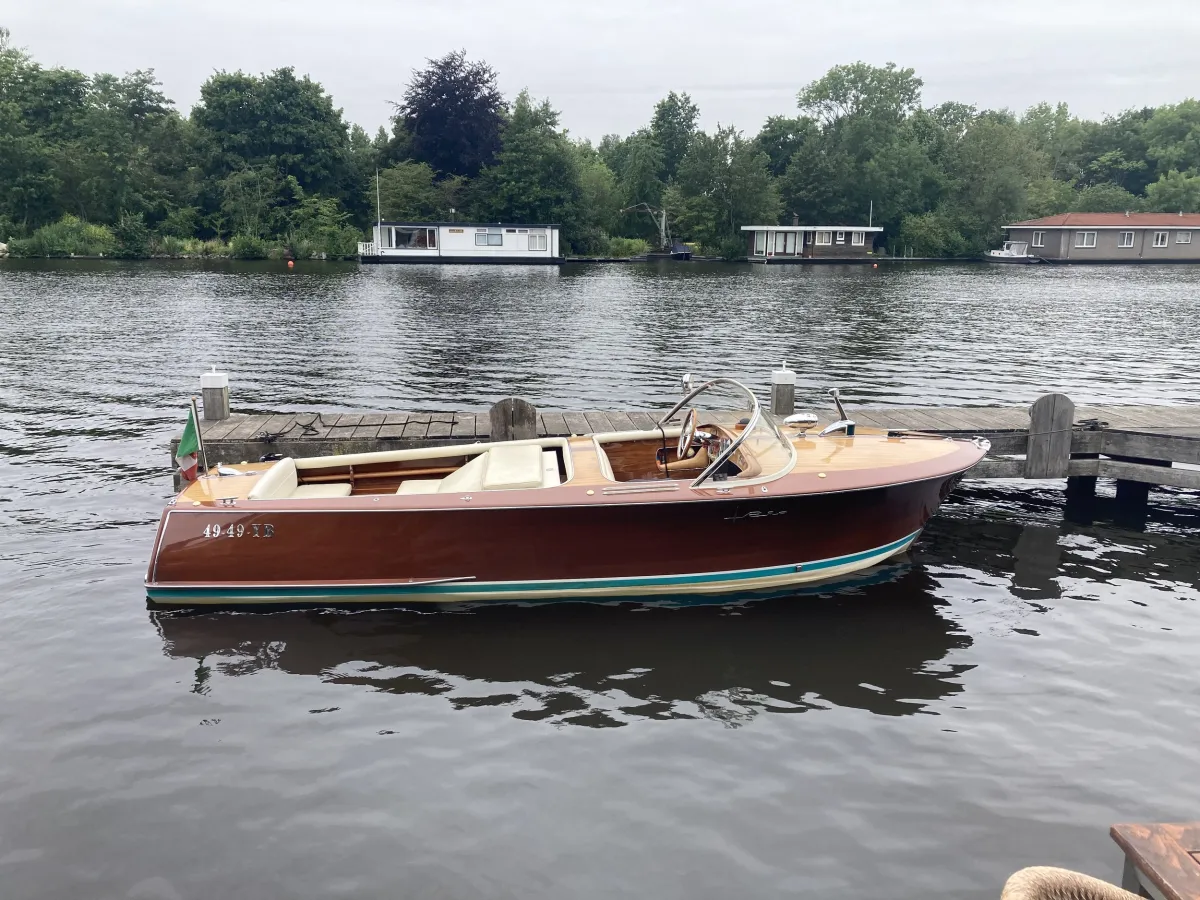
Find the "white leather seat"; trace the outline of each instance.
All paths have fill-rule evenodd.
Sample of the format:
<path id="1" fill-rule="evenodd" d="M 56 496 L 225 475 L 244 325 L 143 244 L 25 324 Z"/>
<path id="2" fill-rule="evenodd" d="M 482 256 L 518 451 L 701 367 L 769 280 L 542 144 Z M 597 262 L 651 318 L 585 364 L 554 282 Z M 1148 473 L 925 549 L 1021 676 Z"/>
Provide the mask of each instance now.
<path id="1" fill-rule="evenodd" d="M 542 448 L 536 444 L 511 446 L 505 445 L 494 446 L 487 453 L 488 458 L 482 485 L 484 491 L 522 489 L 541 487 L 543 481 Z"/>
<path id="2" fill-rule="evenodd" d="M 553 451 L 543 451 L 541 455 L 542 459 L 542 478 L 541 487 L 547 487 L 557 486 L 561 484 L 557 454 Z"/>
<path id="3" fill-rule="evenodd" d="M 397 495 L 407 495 L 430 494 L 437 493 L 442 483 L 443 479 L 408 479 L 400 484 L 396 492 Z"/>
<path id="4" fill-rule="evenodd" d="M 473 491 L 480 490 L 482 486 L 484 475 L 488 466 L 489 451 L 477 455 L 463 466 L 444 478 L 438 488 L 438 492 Z"/>
<path id="5" fill-rule="evenodd" d="M 285 458 L 278 461 L 259 478 L 247 495 L 249 500 L 266 499 L 284 499 L 292 496 L 298 485 L 297 470 L 295 462 L 292 458 Z"/>
<path id="6" fill-rule="evenodd" d="M 352 492 L 352 485 L 348 483 L 323 483 L 319 484 L 300 485 L 294 489 L 290 496 L 291 499 L 318 499 L 348 497 Z"/>

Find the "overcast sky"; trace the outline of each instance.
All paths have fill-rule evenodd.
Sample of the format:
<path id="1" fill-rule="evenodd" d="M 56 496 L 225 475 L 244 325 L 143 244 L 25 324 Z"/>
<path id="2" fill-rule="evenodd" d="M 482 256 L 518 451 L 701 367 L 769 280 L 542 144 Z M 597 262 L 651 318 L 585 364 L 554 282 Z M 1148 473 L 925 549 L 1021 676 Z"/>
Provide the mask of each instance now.
<path id="1" fill-rule="evenodd" d="M 170 0 L 8 0 L 0 5 L 0 22 L 39 62 L 95 72 L 152 68 L 184 113 L 195 103 L 201 82 L 217 69 L 262 72 L 288 64 L 322 82 L 348 119 L 373 131 L 386 120 L 413 68 L 456 47 L 495 66 L 506 95 L 527 86 L 536 97 L 549 96 L 573 134 L 596 139 L 609 132 L 628 133 L 647 122 L 654 102 L 670 89 L 688 91 L 699 105 L 703 128 L 732 123 L 753 135 L 770 114 L 794 114 L 796 90 L 836 64 L 860 60 L 913 67 L 924 80 L 926 105 L 949 100 L 1021 110 L 1038 101 L 1066 101 L 1080 116 L 1097 117 L 1135 106 L 1172 102 L 1200 94 L 1200 0 L 1087 0 L 962 0 L 888 0 L 878 3 L 617 0 L 581 3 L 576 0 L 340 0 L 206 0 L 185 4 Z"/>

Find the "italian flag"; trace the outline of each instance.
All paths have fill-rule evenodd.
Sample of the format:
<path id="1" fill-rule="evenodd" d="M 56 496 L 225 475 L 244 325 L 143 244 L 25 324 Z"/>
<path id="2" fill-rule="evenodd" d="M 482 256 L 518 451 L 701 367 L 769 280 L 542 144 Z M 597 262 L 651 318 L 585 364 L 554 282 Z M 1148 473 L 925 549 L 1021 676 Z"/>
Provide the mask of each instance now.
<path id="1" fill-rule="evenodd" d="M 200 447 L 198 426 L 196 418 L 194 405 L 189 407 L 187 424 L 184 430 L 177 449 L 176 460 L 179 465 L 182 478 L 186 481 L 196 481 L 198 469 L 198 456 Z"/>

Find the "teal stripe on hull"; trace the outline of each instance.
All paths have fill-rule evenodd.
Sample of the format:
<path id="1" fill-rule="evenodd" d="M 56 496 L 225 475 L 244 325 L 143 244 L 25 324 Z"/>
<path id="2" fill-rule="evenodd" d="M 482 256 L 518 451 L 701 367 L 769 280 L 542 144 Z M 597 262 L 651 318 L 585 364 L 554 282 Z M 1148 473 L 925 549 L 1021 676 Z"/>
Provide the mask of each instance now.
<path id="1" fill-rule="evenodd" d="M 833 558 L 803 563 L 734 571 L 680 575 L 620 577 L 595 579 L 506 582 L 445 582 L 441 584 L 332 586 L 261 588 L 175 588 L 147 587 L 148 598 L 157 601 L 275 598 L 297 600 L 346 597 L 408 597 L 508 593 L 547 593 L 577 591 L 675 587 L 683 589 L 724 583 L 736 590 L 738 583 L 799 573 L 809 573 L 841 567 L 900 551 L 916 538 L 918 531 L 881 547 Z"/>

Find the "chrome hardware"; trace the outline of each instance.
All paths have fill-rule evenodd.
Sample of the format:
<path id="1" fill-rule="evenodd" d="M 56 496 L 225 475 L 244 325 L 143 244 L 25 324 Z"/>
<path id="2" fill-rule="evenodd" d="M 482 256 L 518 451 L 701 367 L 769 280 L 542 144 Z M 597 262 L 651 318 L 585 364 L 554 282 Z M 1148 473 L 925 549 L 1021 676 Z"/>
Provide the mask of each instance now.
<path id="1" fill-rule="evenodd" d="M 837 409 L 840 420 L 848 420 L 848 417 L 840 400 L 840 393 L 839 389 L 835 387 L 828 390 L 828 392 L 832 398 Z"/>
<path id="2" fill-rule="evenodd" d="M 681 379 L 681 384 L 682 390 L 685 395 L 691 391 L 693 378 L 692 373 L 685 373 Z"/>
<path id="3" fill-rule="evenodd" d="M 819 436 L 824 437 L 842 430 L 849 436 L 853 436 L 856 423 L 852 420 L 846 419 L 842 419 L 827 426 L 819 432 Z"/>
<path id="4" fill-rule="evenodd" d="M 978 436 L 974 436 L 971 441 L 974 445 L 986 453 L 990 451 L 992 444 L 988 439 Z"/>
<path id="5" fill-rule="evenodd" d="M 803 425 L 810 426 L 818 423 L 818 417 L 815 413 L 806 412 L 802 413 L 797 413 L 789 416 L 784 419 L 784 425 Z"/>

